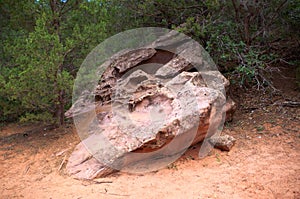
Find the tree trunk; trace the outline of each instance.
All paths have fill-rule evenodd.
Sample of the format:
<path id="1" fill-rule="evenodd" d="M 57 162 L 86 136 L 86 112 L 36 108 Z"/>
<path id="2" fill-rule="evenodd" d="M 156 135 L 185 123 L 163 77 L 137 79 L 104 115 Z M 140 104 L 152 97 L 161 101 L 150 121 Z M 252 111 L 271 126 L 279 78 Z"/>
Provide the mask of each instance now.
<path id="1" fill-rule="evenodd" d="M 59 113 L 58 118 L 59 116 L 59 123 L 60 125 L 64 125 L 64 116 L 65 118 L 64 113 L 64 109 L 65 105 L 64 100 L 64 92 L 65 94 L 64 90 L 61 90 L 59 94 L 59 105 L 58 109 Z"/>

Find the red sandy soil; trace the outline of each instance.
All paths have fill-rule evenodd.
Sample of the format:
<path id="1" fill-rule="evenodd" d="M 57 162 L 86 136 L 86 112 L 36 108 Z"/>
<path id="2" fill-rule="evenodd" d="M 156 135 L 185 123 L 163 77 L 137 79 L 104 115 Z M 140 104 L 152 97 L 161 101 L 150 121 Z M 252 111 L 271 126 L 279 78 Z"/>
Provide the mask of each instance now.
<path id="1" fill-rule="evenodd" d="M 0 156 L 1 164 L 0 168 L 1 186 L 0 199 L 13 198 L 44 198 L 53 199 L 68 198 L 72 199 L 109 198 L 130 198 L 134 199 L 141 198 L 149 199 L 164 198 L 184 198 L 188 199 L 199 198 L 279 198 L 300 198 L 300 114 L 299 107 L 287 107 L 279 104 L 287 100 L 286 95 L 275 96 L 270 94 L 264 94 L 258 95 L 256 91 L 244 93 L 240 91 L 236 93 L 232 92 L 233 98 L 238 102 L 239 107 L 232 123 L 225 124 L 224 133 L 234 136 L 237 140 L 235 145 L 230 152 L 224 152 L 214 149 L 205 159 L 199 159 L 198 155 L 200 144 L 191 148 L 178 160 L 167 167 L 155 172 L 141 174 L 116 173 L 108 177 L 91 181 L 81 181 L 74 179 L 67 175 L 65 167 L 68 158 L 74 148 L 80 141 L 75 129 L 71 124 L 63 128 L 48 130 L 40 126 L 11 124 L 1 128 L 0 135 Z M 299 99 L 299 92 L 292 88 L 288 100 Z"/>

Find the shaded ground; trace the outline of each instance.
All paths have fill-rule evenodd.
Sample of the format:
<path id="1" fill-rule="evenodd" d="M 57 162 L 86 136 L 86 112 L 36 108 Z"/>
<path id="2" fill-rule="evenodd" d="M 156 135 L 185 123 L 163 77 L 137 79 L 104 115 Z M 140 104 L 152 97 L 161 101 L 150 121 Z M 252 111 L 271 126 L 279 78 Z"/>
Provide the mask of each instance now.
<path id="1" fill-rule="evenodd" d="M 281 84 L 277 82 L 277 87 L 284 86 L 284 91 L 281 95 L 267 94 L 260 94 L 256 91 L 244 92 L 232 88 L 231 95 L 239 103 L 239 107 L 232 123 L 225 125 L 224 133 L 234 136 L 237 140 L 236 144 L 230 152 L 222 152 L 214 149 L 205 159 L 198 159 L 199 145 L 189 149 L 186 154 L 174 163 L 159 171 L 137 175 L 122 173 L 116 173 L 109 177 L 92 181 L 80 181 L 70 178 L 65 171 L 65 165 L 68 157 L 77 143 L 80 141 L 73 127 L 49 130 L 42 127 L 9 125 L 2 128 L 0 134 L 0 158 L 1 162 L 0 171 L 1 183 L 0 198 L 78 198 L 143 198 L 148 199 L 153 198 L 300 198 L 300 108 L 285 106 L 283 102 L 290 101 L 299 101 L 299 91 L 293 85 Z M 291 80 L 278 80 L 289 82 Z"/>

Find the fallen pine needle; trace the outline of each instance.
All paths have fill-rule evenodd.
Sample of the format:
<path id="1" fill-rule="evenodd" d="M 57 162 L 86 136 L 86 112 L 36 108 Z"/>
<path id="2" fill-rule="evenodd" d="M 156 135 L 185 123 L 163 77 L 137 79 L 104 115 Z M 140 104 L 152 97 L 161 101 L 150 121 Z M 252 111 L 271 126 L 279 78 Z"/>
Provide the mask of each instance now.
<path id="1" fill-rule="evenodd" d="M 24 175 L 27 174 L 28 170 L 29 172 L 30 166 L 32 163 L 29 163 L 26 167 L 23 173 Z"/>
<path id="2" fill-rule="evenodd" d="M 121 196 L 127 197 L 131 195 L 123 194 L 110 193 L 106 192 L 99 192 L 99 193 L 108 195 Z"/>

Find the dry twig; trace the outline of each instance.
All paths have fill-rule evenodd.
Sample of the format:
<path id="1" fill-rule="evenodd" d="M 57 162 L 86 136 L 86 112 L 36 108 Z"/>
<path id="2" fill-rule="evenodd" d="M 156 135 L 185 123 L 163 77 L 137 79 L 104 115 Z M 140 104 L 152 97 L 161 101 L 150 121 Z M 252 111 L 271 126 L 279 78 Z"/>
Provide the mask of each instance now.
<path id="1" fill-rule="evenodd" d="M 60 171 L 66 159 L 66 155 L 65 155 L 58 169 L 58 171 Z"/>

